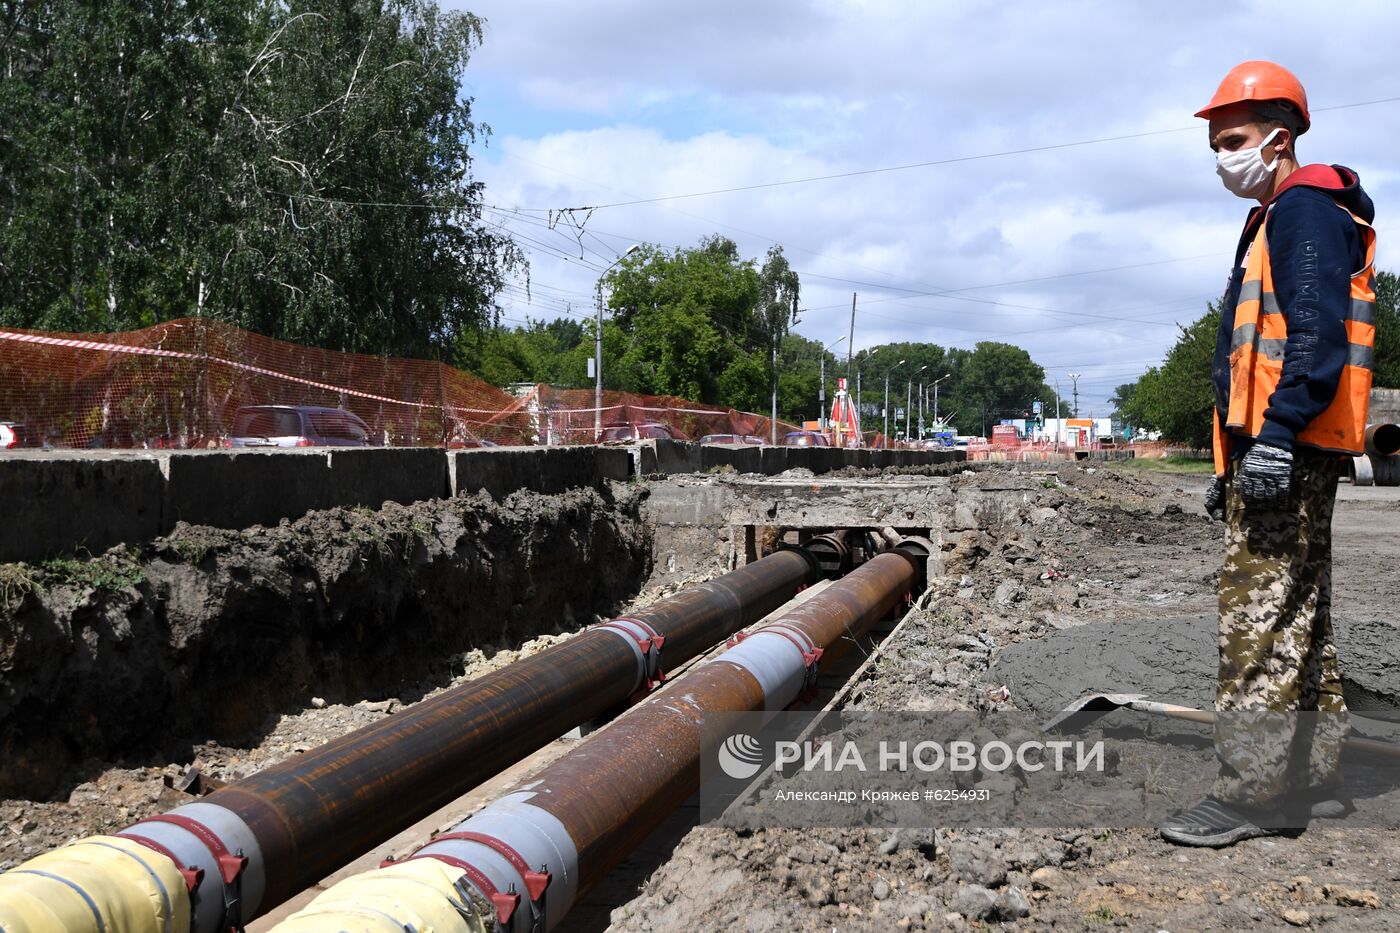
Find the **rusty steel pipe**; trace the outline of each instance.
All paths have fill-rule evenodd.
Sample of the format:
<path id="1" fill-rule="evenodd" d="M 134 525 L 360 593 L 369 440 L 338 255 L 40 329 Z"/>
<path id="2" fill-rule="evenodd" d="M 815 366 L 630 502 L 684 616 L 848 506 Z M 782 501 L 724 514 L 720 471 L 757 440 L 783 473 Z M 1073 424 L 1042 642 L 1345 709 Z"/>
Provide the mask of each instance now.
<path id="1" fill-rule="evenodd" d="M 853 558 L 850 542 L 850 533 L 846 530 L 839 530 L 812 537 L 804 546 L 821 567 L 825 576 L 833 579 L 843 575 L 851 570 Z"/>
<path id="2" fill-rule="evenodd" d="M 705 583 L 687 588 L 630 615 L 593 627 L 569 640 L 226 787 L 169 813 L 141 821 L 119 832 L 169 857 L 193 879 L 194 933 L 216 933 L 260 915 L 574 727 L 619 706 L 661 677 L 662 645 L 667 663 L 682 663 L 779 608 L 819 574 L 814 560 L 802 550 L 784 550 Z"/>
<path id="3" fill-rule="evenodd" d="M 653 698 L 628 711 L 614 723 L 532 777 L 522 789 L 496 801 L 417 851 L 411 858 L 437 860 L 458 870 L 492 909 L 502 931 L 525 931 L 556 926 L 579 897 L 600 881 L 671 812 L 699 788 L 701 729 L 706 714 L 785 708 L 796 698 L 824 652 L 848 637 L 857 637 L 890 611 L 914 584 L 918 573 L 915 558 L 899 551 L 876 557 Z M 278 931 L 295 929 L 295 917 Z"/>
<path id="4" fill-rule="evenodd" d="M 1364 437 L 1365 453 L 1373 457 L 1381 458 L 1390 456 L 1400 451 L 1400 425 L 1388 423 L 1367 424 Z"/>

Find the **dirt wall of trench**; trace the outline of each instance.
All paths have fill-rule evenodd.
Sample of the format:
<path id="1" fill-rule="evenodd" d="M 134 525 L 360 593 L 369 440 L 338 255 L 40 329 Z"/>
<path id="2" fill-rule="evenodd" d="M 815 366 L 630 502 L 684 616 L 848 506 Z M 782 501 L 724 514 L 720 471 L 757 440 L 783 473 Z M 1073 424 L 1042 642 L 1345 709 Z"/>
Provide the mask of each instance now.
<path id="1" fill-rule="evenodd" d="M 620 485 L 548 495 L 517 493 L 498 501 L 485 494 L 371 509 L 332 509 L 279 525 L 232 531 L 186 525 L 140 549 L 115 548 L 97 558 L 0 565 L 0 796 L 35 799 L 64 792 L 99 760 L 179 759 L 199 740 L 236 741 L 257 733 L 272 713 L 290 704 L 410 695 L 451 679 L 454 658 L 471 649 L 508 646 L 542 633 L 573 629 L 610 614 L 635 593 L 651 569 L 651 538 L 640 516 L 641 491 Z"/>

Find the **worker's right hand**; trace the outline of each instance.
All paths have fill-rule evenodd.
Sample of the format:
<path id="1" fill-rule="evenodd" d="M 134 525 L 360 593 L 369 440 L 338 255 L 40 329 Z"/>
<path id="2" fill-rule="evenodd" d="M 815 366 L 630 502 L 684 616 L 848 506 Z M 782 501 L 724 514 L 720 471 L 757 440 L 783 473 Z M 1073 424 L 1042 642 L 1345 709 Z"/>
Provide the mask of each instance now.
<path id="1" fill-rule="evenodd" d="M 1225 503 L 1225 486 L 1221 477 L 1215 476 L 1204 498 L 1205 509 L 1210 516 L 1217 521 L 1223 521 L 1225 517 L 1224 511 Z"/>

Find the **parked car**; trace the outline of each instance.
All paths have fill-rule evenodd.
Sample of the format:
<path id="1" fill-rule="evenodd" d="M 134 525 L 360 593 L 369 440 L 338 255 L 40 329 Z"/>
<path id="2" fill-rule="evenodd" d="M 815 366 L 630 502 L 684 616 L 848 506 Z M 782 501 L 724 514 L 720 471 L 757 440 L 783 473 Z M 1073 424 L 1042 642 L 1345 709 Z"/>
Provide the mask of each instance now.
<path id="1" fill-rule="evenodd" d="M 762 438 L 751 435 L 729 434 L 709 434 L 701 437 L 699 442 L 703 444 L 760 445 L 764 443 Z"/>
<path id="2" fill-rule="evenodd" d="M 33 438 L 23 424 L 9 421 L 0 421 L 0 450 L 39 446 L 37 439 Z"/>
<path id="3" fill-rule="evenodd" d="M 615 422 L 604 425 L 599 442 L 603 444 L 618 443 L 630 443 L 651 439 L 674 440 L 674 435 L 667 425 L 656 422 Z"/>
<path id="4" fill-rule="evenodd" d="M 830 447 L 830 442 L 826 435 L 815 431 L 794 431 L 784 435 L 781 442 L 782 446 L 813 447 Z"/>
<path id="5" fill-rule="evenodd" d="M 273 447 L 282 448 L 324 446 L 343 447 L 378 446 L 368 427 L 357 415 L 343 409 L 306 406 L 263 405 L 242 407 L 235 412 L 229 445 L 236 448 Z"/>

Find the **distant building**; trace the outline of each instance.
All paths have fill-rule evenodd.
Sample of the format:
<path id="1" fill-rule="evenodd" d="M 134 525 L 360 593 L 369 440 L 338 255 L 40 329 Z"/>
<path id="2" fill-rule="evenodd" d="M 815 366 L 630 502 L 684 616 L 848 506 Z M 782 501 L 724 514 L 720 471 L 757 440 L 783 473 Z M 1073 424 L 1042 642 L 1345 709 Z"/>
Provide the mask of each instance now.
<path id="1" fill-rule="evenodd" d="M 1092 446 L 1101 439 L 1113 436 L 1112 417 L 1101 418 L 1067 418 L 1063 419 L 1047 418 L 1043 426 L 1036 426 L 1034 439 L 1053 442 L 1057 440 L 1072 448 L 1083 448 Z"/>

